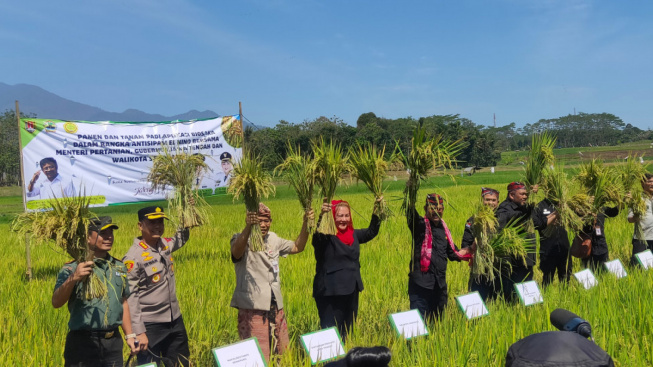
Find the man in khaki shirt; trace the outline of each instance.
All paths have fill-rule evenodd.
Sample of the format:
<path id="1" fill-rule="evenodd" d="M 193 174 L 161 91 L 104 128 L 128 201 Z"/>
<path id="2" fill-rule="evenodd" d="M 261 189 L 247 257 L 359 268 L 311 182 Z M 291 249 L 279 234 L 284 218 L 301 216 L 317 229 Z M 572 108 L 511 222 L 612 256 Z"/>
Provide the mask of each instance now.
<path id="1" fill-rule="evenodd" d="M 279 266 L 279 257 L 285 257 L 289 254 L 297 254 L 304 250 L 308 237 L 307 222 L 313 219 L 314 214 L 312 210 L 305 213 L 301 230 L 298 237 L 294 242 L 280 238 L 273 232 L 269 231 L 271 223 L 271 213 L 268 207 L 261 203 L 258 212 L 247 212 L 245 227 L 242 232 L 233 236 L 231 240 L 231 252 L 236 274 L 236 285 L 230 306 L 238 309 L 238 330 L 240 339 L 246 339 L 253 336 L 257 338 L 265 358 L 269 360 L 271 350 L 278 354 L 282 354 L 286 348 L 289 342 L 286 319 L 283 310 L 283 300 L 280 289 Z M 264 250 L 256 252 L 252 251 L 249 247 L 249 238 L 252 226 L 258 222 L 260 226 L 264 241 Z"/>
<path id="2" fill-rule="evenodd" d="M 174 266 L 172 254 L 186 243 L 189 237 L 189 229 L 179 229 L 173 238 L 164 238 L 164 219 L 168 219 L 160 206 L 149 206 L 138 211 L 139 227 L 143 236 L 134 239 L 133 244 L 123 259 L 128 272 L 130 293 L 128 301 L 133 331 L 143 348 L 150 349 L 138 354 L 138 365 L 163 360 L 171 360 L 175 366 L 188 366 L 190 354 L 186 329 L 182 318 L 176 293 Z"/>

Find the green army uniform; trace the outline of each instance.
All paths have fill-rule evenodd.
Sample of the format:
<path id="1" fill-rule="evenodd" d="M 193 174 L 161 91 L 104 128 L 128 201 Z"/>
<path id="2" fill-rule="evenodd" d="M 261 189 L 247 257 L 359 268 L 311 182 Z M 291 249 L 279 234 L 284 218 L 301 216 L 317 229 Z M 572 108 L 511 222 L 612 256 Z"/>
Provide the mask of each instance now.
<path id="1" fill-rule="evenodd" d="M 123 309 L 123 302 L 130 294 L 127 278 L 127 269 L 121 261 L 110 256 L 106 259 L 94 259 L 95 265 L 93 269 L 94 275 L 107 282 L 107 298 L 86 300 L 83 291 L 83 282 L 77 282 L 70 298 L 67 303 L 70 314 L 69 327 L 64 354 L 66 366 L 89 365 L 84 362 L 96 359 L 104 362 L 96 365 L 118 366 L 122 364 L 122 357 L 123 341 L 118 328 L 122 323 Z M 65 264 L 58 275 L 55 290 L 61 286 L 76 270 L 78 263 L 75 261 Z"/>

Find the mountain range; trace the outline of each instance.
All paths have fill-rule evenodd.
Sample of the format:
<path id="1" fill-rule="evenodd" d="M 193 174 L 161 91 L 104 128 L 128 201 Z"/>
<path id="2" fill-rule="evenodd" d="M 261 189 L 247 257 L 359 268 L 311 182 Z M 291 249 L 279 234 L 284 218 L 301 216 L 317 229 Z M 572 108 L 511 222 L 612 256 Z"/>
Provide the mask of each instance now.
<path id="1" fill-rule="evenodd" d="M 169 116 L 148 113 L 135 109 L 128 109 L 122 112 L 109 112 L 100 108 L 69 100 L 34 85 L 22 84 L 10 85 L 0 82 L 0 112 L 7 110 L 15 110 L 15 100 L 19 100 L 19 108 L 22 113 L 29 114 L 35 114 L 39 118 L 48 118 L 66 120 L 95 121 L 128 121 L 132 122 L 186 120 L 215 117 L 219 116 L 216 112 L 208 110 L 203 111 L 191 110 L 185 113 Z"/>

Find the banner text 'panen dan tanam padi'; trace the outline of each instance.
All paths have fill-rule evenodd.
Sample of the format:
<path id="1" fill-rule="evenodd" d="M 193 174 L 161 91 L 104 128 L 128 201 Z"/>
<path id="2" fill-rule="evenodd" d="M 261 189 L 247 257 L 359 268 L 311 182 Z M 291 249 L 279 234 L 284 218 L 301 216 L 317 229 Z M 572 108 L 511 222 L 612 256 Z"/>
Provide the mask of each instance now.
<path id="1" fill-rule="evenodd" d="M 153 191 L 147 179 L 152 163 L 152 159 L 164 145 L 187 152 L 204 154 L 209 171 L 197 180 L 197 187 L 205 195 L 224 193 L 235 161 L 242 156 L 242 124 L 238 115 L 198 120 L 186 121 L 132 123 L 128 122 L 95 122 L 26 118 L 21 119 L 20 131 L 22 141 L 23 171 L 25 180 L 26 210 L 34 210 L 49 207 L 50 198 L 83 194 L 91 197 L 92 206 L 99 206 L 166 199 L 167 191 Z"/>

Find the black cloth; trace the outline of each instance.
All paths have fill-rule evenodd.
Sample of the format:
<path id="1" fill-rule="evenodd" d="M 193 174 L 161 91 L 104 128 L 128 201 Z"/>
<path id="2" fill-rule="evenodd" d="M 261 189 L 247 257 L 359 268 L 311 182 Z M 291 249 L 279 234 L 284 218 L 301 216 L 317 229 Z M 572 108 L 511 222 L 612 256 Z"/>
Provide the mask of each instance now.
<path id="1" fill-rule="evenodd" d="M 588 367 L 611 367 L 615 364 L 609 355 L 593 342 L 573 332 L 561 331 L 550 331 L 531 335 L 524 338 L 511 345 L 507 353 L 505 367 L 548 367 L 565 366 Z"/>
<path id="2" fill-rule="evenodd" d="M 569 254 L 570 245 L 567 232 L 564 227 L 557 225 L 553 225 L 547 226 L 548 216 L 552 214 L 556 209 L 554 203 L 547 199 L 543 199 L 533 211 L 532 216 L 534 227 L 538 230 L 540 238 L 540 248 L 539 252 L 540 258 L 540 268 L 543 273 L 543 286 L 546 286 L 552 282 L 557 270 L 559 281 L 568 281 L 570 277 L 571 271 L 572 260 Z"/>
<path id="3" fill-rule="evenodd" d="M 631 266 L 635 266 L 639 265 L 639 262 L 636 257 L 635 254 L 646 251 L 647 250 L 653 250 L 653 240 L 643 241 L 635 239 L 632 240 L 633 247 L 633 251 L 630 262 Z"/>
<path id="4" fill-rule="evenodd" d="M 424 218 L 419 216 L 418 212 L 414 209 L 407 212 L 407 223 L 412 235 L 413 243 L 413 252 L 410 264 L 409 278 L 411 282 L 420 287 L 428 289 L 442 288 L 446 288 L 446 280 L 447 260 L 456 261 L 460 261 L 458 256 L 451 247 L 447 241 L 444 229 L 440 221 L 436 223 L 431 222 L 432 246 L 431 260 L 428 271 L 422 272 L 420 267 L 421 251 L 422 244 L 424 240 L 426 228 Z"/>
<path id="5" fill-rule="evenodd" d="M 521 227 L 519 233 L 526 233 L 527 231 L 527 223 L 531 218 L 534 208 L 533 204 L 520 205 L 511 201 L 509 198 L 500 203 L 495 213 L 497 217 L 499 229 L 498 230 L 500 231 L 509 224 Z M 534 249 L 527 255 L 527 267 L 532 268 L 536 261 L 536 250 Z M 523 266 L 523 261 L 520 259 L 510 259 L 513 265 Z M 527 240 L 528 239 L 535 243 L 535 237 L 534 233 L 527 233 Z"/>
<path id="6" fill-rule="evenodd" d="M 410 309 L 417 309 L 420 313 L 425 321 L 433 319 L 441 319 L 444 310 L 447 304 L 448 298 L 448 292 L 446 284 L 443 288 L 437 287 L 433 289 L 429 289 L 421 287 L 409 280 L 408 291 L 410 303 Z"/>
<path id="7" fill-rule="evenodd" d="M 336 326 L 343 340 L 346 339 L 348 331 L 352 329 L 355 320 L 357 316 L 359 300 L 359 292 L 355 291 L 348 295 L 330 296 L 321 296 L 315 297 L 316 304 L 320 320 L 321 329 L 332 327 Z"/>
<path id="8" fill-rule="evenodd" d="M 592 244 L 592 248 L 591 251 L 592 255 L 601 255 L 608 254 L 608 247 L 605 235 L 605 228 L 604 226 L 606 217 L 616 217 L 619 213 L 619 206 L 615 207 L 606 207 L 602 208 L 597 215 L 596 220 L 593 224 L 590 224 L 583 227 L 582 232 L 590 235 Z"/>
<path id="9" fill-rule="evenodd" d="M 145 323 L 147 337 L 149 345 L 148 347 L 149 351 L 140 352 L 137 356 L 138 364 L 144 364 L 163 361 L 166 367 L 171 366 L 187 367 L 190 366 L 190 355 L 187 332 L 182 317 L 180 317 L 171 322 L 163 323 Z M 153 357 L 153 354 L 160 358 Z"/>
<path id="10" fill-rule="evenodd" d="M 471 247 L 475 239 L 474 234 L 472 229 L 473 225 L 474 217 L 472 216 L 466 221 L 461 244 L 461 248 L 466 248 Z"/>
<path id="11" fill-rule="evenodd" d="M 122 353 L 123 345 L 123 339 L 117 327 L 110 338 L 105 338 L 105 332 L 78 330 L 69 331 L 66 338 L 66 342 L 64 352 L 65 367 L 122 367 L 123 363 L 123 357 Z"/>
<path id="12" fill-rule="evenodd" d="M 354 242 L 350 245 L 343 244 L 336 235 L 327 235 L 315 232 L 312 239 L 316 264 L 316 270 L 313 285 L 313 297 L 325 296 L 348 295 L 354 292 L 359 292 L 364 289 L 360 272 L 360 244 L 370 241 L 378 234 L 380 223 L 379 217 L 373 214 L 369 226 L 365 229 L 356 229 L 353 234 Z"/>

